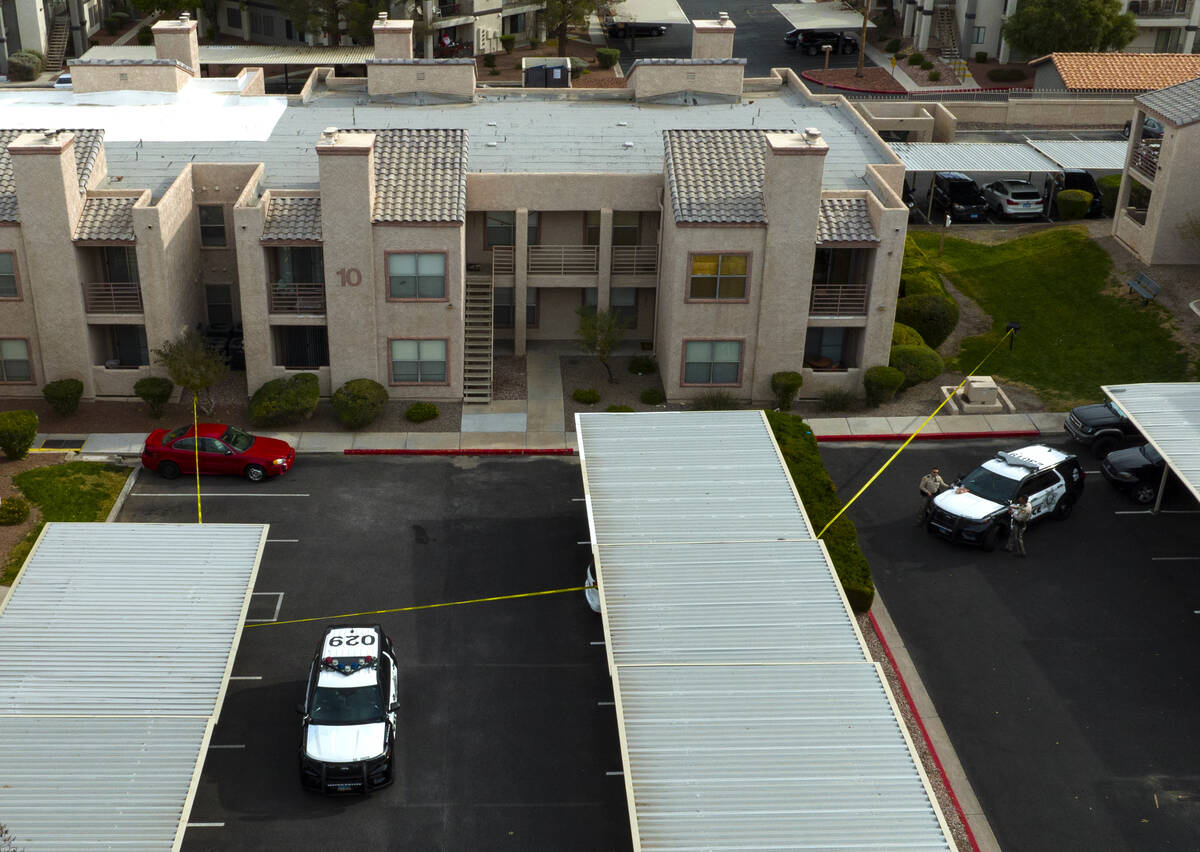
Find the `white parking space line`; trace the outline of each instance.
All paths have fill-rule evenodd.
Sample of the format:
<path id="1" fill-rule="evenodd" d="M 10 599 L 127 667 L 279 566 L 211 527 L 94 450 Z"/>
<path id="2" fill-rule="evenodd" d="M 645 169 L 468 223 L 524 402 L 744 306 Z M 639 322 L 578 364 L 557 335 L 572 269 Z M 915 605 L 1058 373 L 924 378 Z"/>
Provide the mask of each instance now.
<path id="1" fill-rule="evenodd" d="M 273 595 L 277 597 L 274 613 L 271 618 L 263 619 L 257 619 L 247 618 L 246 623 L 267 623 L 277 621 L 280 613 L 283 598 L 285 593 L 281 592 L 254 592 L 251 596 L 268 595 Z"/>
<path id="2" fill-rule="evenodd" d="M 201 498 L 214 497 L 262 497 L 285 498 L 306 498 L 312 496 L 307 493 L 264 493 L 242 492 L 201 492 Z M 154 491 L 131 492 L 131 496 L 138 497 L 158 497 L 195 499 L 195 493 L 158 492 Z"/>
<path id="3" fill-rule="evenodd" d="M 1152 557 L 1152 561 L 1200 561 L 1200 556 L 1171 556 L 1169 557 Z"/>
<path id="4" fill-rule="evenodd" d="M 225 827 L 225 822 L 188 822 L 186 828 L 221 828 Z"/>
<path id="5" fill-rule="evenodd" d="M 1146 509 L 1144 510 L 1118 510 L 1113 513 L 1117 515 L 1151 515 L 1155 514 L 1152 510 Z M 1157 514 L 1193 514 L 1200 513 L 1200 510 L 1172 510 L 1162 509 Z"/>
<path id="6" fill-rule="evenodd" d="M 1100 470 L 1085 470 L 1085 474 L 1090 475 L 1096 475 L 1100 474 Z"/>
<path id="7" fill-rule="evenodd" d="M 237 749 L 245 749 L 245 744 L 210 744 L 208 749 L 224 749 L 228 750 Z"/>
<path id="8" fill-rule="evenodd" d="M 580 545 L 591 545 L 591 541 L 589 540 L 585 540 L 583 541 L 578 541 L 577 544 Z"/>
<path id="9" fill-rule="evenodd" d="M 607 771 L 605 776 L 623 776 L 623 771 Z"/>
<path id="10" fill-rule="evenodd" d="M 615 706 L 615 701 L 601 701 L 597 702 L 598 706 L 604 707 L 608 707 Z"/>
<path id="11" fill-rule="evenodd" d="M 298 543 L 300 539 L 268 539 L 266 543 Z"/>
<path id="12" fill-rule="evenodd" d="M 594 641 L 590 642 L 590 645 L 595 646 L 601 646 L 605 645 L 605 643 L 602 639 L 601 641 Z"/>
<path id="13" fill-rule="evenodd" d="M 572 498 L 571 501 L 574 502 L 586 502 L 586 498 Z"/>
<path id="14" fill-rule="evenodd" d="M 235 680 L 258 681 L 262 681 L 262 676 L 232 676 L 229 678 L 231 681 Z"/>

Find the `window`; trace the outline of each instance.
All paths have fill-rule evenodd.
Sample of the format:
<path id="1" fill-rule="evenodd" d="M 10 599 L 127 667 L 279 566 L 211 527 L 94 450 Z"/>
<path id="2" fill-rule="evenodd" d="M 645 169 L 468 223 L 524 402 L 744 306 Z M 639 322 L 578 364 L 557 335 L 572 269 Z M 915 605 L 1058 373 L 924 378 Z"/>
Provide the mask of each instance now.
<path id="1" fill-rule="evenodd" d="M 446 340 L 391 340 L 392 383 L 438 383 L 445 382 L 447 373 L 446 367 L 447 349 Z"/>
<path id="2" fill-rule="evenodd" d="M 28 382 L 32 379 L 28 350 L 28 345 L 25 340 L 13 339 L 2 339 L 0 343 L 0 382 Z"/>
<path id="3" fill-rule="evenodd" d="M 685 357 L 684 384 L 734 384 L 739 383 L 742 347 L 741 341 L 687 341 L 685 345 Z"/>
<path id="4" fill-rule="evenodd" d="M 637 288 L 610 288 L 610 311 L 622 324 L 626 328 L 635 328 L 637 323 Z M 584 288 L 584 305 L 593 309 L 597 306 L 598 292 L 597 287 Z"/>
<path id="5" fill-rule="evenodd" d="M 493 292 L 493 323 L 495 327 L 506 328 L 514 328 L 515 320 L 515 288 L 509 287 L 496 287 Z M 527 288 L 526 295 L 526 327 L 537 327 L 539 319 L 536 288 Z"/>
<path id="6" fill-rule="evenodd" d="M 503 19 L 503 34 L 505 35 L 522 33 L 526 31 L 526 14 L 521 14 L 505 16 Z"/>
<path id="7" fill-rule="evenodd" d="M 256 11 L 251 10 L 249 14 L 250 20 L 250 31 L 252 35 L 258 35 L 262 34 L 263 28 L 262 23 L 263 17 L 261 13 Z"/>
<path id="8" fill-rule="evenodd" d="M 233 325 L 234 318 L 232 302 L 231 285 L 207 285 L 205 289 L 206 303 L 209 326 L 218 326 L 229 327 Z"/>
<path id="9" fill-rule="evenodd" d="M 639 235 L 640 213 L 636 211 L 613 211 L 612 244 L 616 246 L 634 246 L 639 245 Z M 600 211 L 589 211 L 587 215 L 586 238 L 588 245 L 600 245 Z"/>
<path id="10" fill-rule="evenodd" d="M 746 300 L 748 255 L 744 254 L 705 254 L 692 256 L 689 299 L 694 300 Z"/>
<path id="11" fill-rule="evenodd" d="M 11 252 L 2 252 L 0 256 L 0 298 L 19 298 L 17 283 L 15 263 L 15 254 Z"/>
<path id="12" fill-rule="evenodd" d="M 495 246 L 510 246 L 515 245 L 515 226 L 516 216 L 515 212 L 502 211 L 486 213 L 486 241 L 485 248 L 489 249 Z M 536 245 L 538 241 L 538 214 L 535 210 L 528 213 L 528 225 L 527 240 L 529 245 Z"/>
<path id="13" fill-rule="evenodd" d="M 93 340 L 97 346 L 93 351 L 98 364 L 110 369 L 125 369 L 145 366 L 150 363 L 148 348 L 144 325 L 120 325 L 93 326 Z"/>
<path id="14" fill-rule="evenodd" d="M 324 326 L 277 326 L 273 328 L 275 348 L 275 364 L 289 369 L 305 370 L 329 366 L 327 331 Z"/>
<path id="15" fill-rule="evenodd" d="M 309 247 L 291 246 L 271 249 L 272 279 L 275 283 L 324 283 L 323 266 L 323 253 L 321 247 Z"/>
<path id="16" fill-rule="evenodd" d="M 274 35 L 274 17 L 270 15 L 264 15 L 262 22 L 264 36 L 273 37 Z"/>
<path id="17" fill-rule="evenodd" d="M 446 299 L 446 256 L 440 253 L 427 254 L 392 253 L 387 256 L 389 290 L 388 299 Z"/>
<path id="18" fill-rule="evenodd" d="M 139 281 L 136 254 L 134 247 L 105 247 L 101 249 L 105 283 L 133 283 Z"/>
<path id="19" fill-rule="evenodd" d="M 810 369 L 828 371 L 838 371 L 858 366 L 858 345 L 860 330 L 856 328 L 822 327 L 813 327 L 808 330 L 805 342 L 804 365 Z"/>
<path id="20" fill-rule="evenodd" d="M 868 264 L 871 250 L 822 248 L 818 247 L 815 253 L 813 277 L 813 284 L 825 285 L 866 284 Z"/>
<path id="21" fill-rule="evenodd" d="M 199 205 L 199 216 L 201 236 L 201 245 L 207 247 L 223 247 L 227 246 L 226 237 L 224 210 L 222 205 Z"/>
<path id="22" fill-rule="evenodd" d="M 241 31 L 243 27 L 242 18 L 240 8 L 231 5 L 226 8 L 226 12 L 227 26 L 232 29 Z"/>
<path id="23" fill-rule="evenodd" d="M 983 44 L 985 41 L 986 27 L 975 26 L 973 34 L 973 44 Z"/>
<path id="24" fill-rule="evenodd" d="M 288 41 L 294 41 L 296 37 L 293 25 L 290 19 L 284 19 L 285 37 Z"/>

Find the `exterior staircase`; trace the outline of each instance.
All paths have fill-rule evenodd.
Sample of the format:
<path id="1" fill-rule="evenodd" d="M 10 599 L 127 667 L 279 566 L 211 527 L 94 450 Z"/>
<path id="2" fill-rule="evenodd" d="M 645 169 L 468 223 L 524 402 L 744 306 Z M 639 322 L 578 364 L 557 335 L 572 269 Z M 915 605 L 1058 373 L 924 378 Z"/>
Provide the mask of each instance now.
<path id="1" fill-rule="evenodd" d="M 954 7 L 950 5 L 940 5 L 935 8 L 935 32 L 938 39 L 942 58 L 949 61 L 960 57 L 959 47 L 954 15 Z"/>
<path id="2" fill-rule="evenodd" d="M 490 278 L 473 278 L 468 276 L 466 283 L 466 296 L 464 318 L 464 374 L 463 403 L 485 404 L 491 401 L 493 372 L 493 323 L 492 282 Z"/>
<path id="3" fill-rule="evenodd" d="M 69 18 L 66 14 L 55 16 L 52 28 L 47 40 L 46 58 L 44 71 L 57 75 L 62 69 L 69 36 Z"/>

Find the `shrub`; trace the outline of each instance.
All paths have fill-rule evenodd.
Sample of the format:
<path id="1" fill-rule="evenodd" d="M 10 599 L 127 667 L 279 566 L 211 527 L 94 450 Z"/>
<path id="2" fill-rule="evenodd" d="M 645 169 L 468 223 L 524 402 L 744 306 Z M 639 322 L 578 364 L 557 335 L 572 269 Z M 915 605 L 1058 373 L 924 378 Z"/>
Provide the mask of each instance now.
<path id="1" fill-rule="evenodd" d="M 959 310 L 956 302 L 947 295 L 922 294 L 922 295 L 907 296 L 897 301 L 895 321 L 911 327 L 917 331 L 928 346 L 934 348 L 940 346 L 949 336 L 957 324 L 959 317 Z"/>
<path id="2" fill-rule="evenodd" d="M 601 395 L 597 390 L 589 388 L 588 389 L 578 388 L 573 391 L 572 398 L 577 402 L 587 405 L 594 405 L 600 401 Z"/>
<path id="3" fill-rule="evenodd" d="M 786 411 L 790 409 L 803 382 L 803 377 L 801 373 L 793 371 L 782 371 L 771 374 L 770 387 L 776 398 L 778 411 Z"/>
<path id="4" fill-rule="evenodd" d="M 1104 215 L 1110 217 L 1114 216 L 1121 183 L 1121 174 L 1101 176 L 1097 181 L 1098 187 L 1101 191 L 1101 198 Z"/>
<path id="5" fill-rule="evenodd" d="M 1151 197 L 1151 191 L 1140 183 L 1131 179 L 1129 195 L 1127 202 L 1128 206 L 1132 207 L 1139 210 L 1148 209 Z"/>
<path id="6" fill-rule="evenodd" d="M 496 56 L 493 54 L 488 54 L 484 56 L 484 64 L 486 68 L 493 69 L 496 67 Z"/>
<path id="7" fill-rule="evenodd" d="M 249 415 L 252 425 L 271 427 L 295 424 L 312 416 L 316 409 L 319 397 L 319 387 L 317 375 L 310 373 L 301 373 L 294 376 L 275 379 L 267 382 L 254 393 L 249 404 Z"/>
<path id="8" fill-rule="evenodd" d="M 941 72 L 936 70 L 931 70 L 928 74 L 928 80 L 935 82 L 941 79 Z"/>
<path id="9" fill-rule="evenodd" d="M 23 410 L 0 411 L 0 449 L 9 460 L 23 460 L 36 437 L 38 428 L 38 419 L 35 412 Z"/>
<path id="10" fill-rule="evenodd" d="M 898 369 L 888 366 L 876 366 L 868 369 L 864 375 L 864 389 L 867 403 L 873 407 L 892 400 L 905 381 L 905 374 Z"/>
<path id="11" fill-rule="evenodd" d="M 886 53 L 895 54 L 901 49 L 901 39 L 893 38 L 886 44 L 885 49 Z"/>
<path id="12" fill-rule="evenodd" d="M 701 394 L 694 399 L 692 406 L 694 410 L 735 410 L 740 408 L 737 400 L 728 391 L 710 391 Z"/>
<path id="13" fill-rule="evenodd" d="M 1061 220 L 1074 220 L 1084 218 L 1092 202 L 1092 194 L 1083 190 L 1064 190 L 1056 194 L 1057 217 Z"/>
<path id="14" fill-rule="evenodd" d="M 118 10 L 112 13 L 111 17 L 123 24 L 128 22 L 132 19 L 130 13 Z"/>
<path id="15" fill-rule="evenodd" d="M 600 67 L 605 69 L 614 67 L 619 57 L 620 50 L 611 48 L 597 48 L 596 52 L 598 61 Z"/>
<path id="16" fill-rule="evenodd" d="M 67 416 L 73 413 L 77 410 L 83 391 L 83 383 L 76 379 L 63 379 L 45 384 L 43 391 L 43 396 L 59 415 Z"/>
<path id="17" fill-rule="evenodd" d="M 910 65 L 918 66 L 925 61 L 925 56 L 919 52 L 914 52 L 908 56 L 906 61 Z"/>
<path id="18" fill-rule="evenodd" d="M 357 429 L 367 426 L 382 413 L 388 398 L 387 390 L 379 383 L 370 379 L 363 378 L 346 381 L 331 397 L 331 407 L 339 422 L 351 429 Z"/>
<path id="19" fill-rule="evenodd" d="M 892 347 L 889 365 L 903 373 L 904 377 L 903 387 L 909 387 L 931 379 L 940 374 L 944 369 L 943 361 L 935 351 L 927 346 L 900 345 Z"/>
<path id="20" fill-rule="evenodd" d="M 634 410 L 631 406 L 614 404 L 607 407 L 605 411 L 612 413 L 616 413 L 633 412 Z"/>
<path id="21" fill-rule="evenodd" d="M 988 60 L 988 55 L 986 51 L 977 51 L 975 54 L 975 61 L 978 63 L 986 63 Z"/>
<path id="22" fill-rule="evenodd" d="M 666 401 L 665 394 L 660 388 L 650 388 L 641 393 L 640 398 L 642 403 L 648 405 L 659 405 Z"/>
<path id="23" fill-rule="evenodd" d="M 919 333 L 914 329 L 902 323 L 896 322 L 893 327 L 892 342 L 892 346 L 903 345 L 909 345 L 924 346 L 925 342 Z"/>
<path id="24" fill-rule="evenodd" d="M 1023 69 L 1017 68 L 996 68 L 988 70 L 987 75 L 988 79 L 994 82 L 1015 82 L 1024 80 L 1026 77 L 1026 73 Z"/>
<path id="25" fill-rule="evenodd" d="M 109 35 L 117 35 L 120 25 L 119 21 L 114 16 L 110 15 L 103 18 L 104 27 Z"/>
<path id="26" fill-rule="evenodd" d="M 930 294 L 944 296 L 945 290 L 936 272 L 924 268 L 917 271 L 902 273 L 900 297 Z"/>
<path id="27" fill-rule="evenodd" d="M 405 413 L 406 419 L 414 423 L 426 422 L 439 416 L 439 410 L 435 404 L 428 402 L 418 402 L 409 406 Z"/>
<path id="28" fill-rule="evenodd" d="M 647 375 L 654 374 L 657 368 L 654 359 L 649 356 L 634 356 L 630 361 L 628 369 L 630 373 L 637 375 Z"/>
<path id="29" fill-rule="evenodd" d="M 515 45 L 515 35 L 511 34 L 501 35 L 500 40 L 501 45 L 506 54 L 510 54 L 513 52 Z"/>
<path id="30" fill-rule="evenodd" d="M 149 405 L 152 417 L 158 417 L 162 415 L 165 405 L 169 400 L 174 390 L 174 385 L 169 379 L 161 377 L 147 377 L 137 381 L 134 386 L 134 391 L 136 395 Z"/>
<path id="31" fill-rule="evenodd" d="M 28 518 L 30 510 L 29 504 L 23 497 L 13 496 L 0 501 L 0 525 L 7 526 L 13 526 L 21 523 Z"/>
<path id="32" fill-rule="evenodd" d="M 934 70 L 934 64 L 927 60 L 919 64 L 920 69 L 928 72 Z"/>
<path id="33" fill-rule="evenodd" d="M 142 26 L 137 30 L 136 40 L 138 44 L 143 46 L 152 45 L 154 40 L 152 32 L 148 26 Z"/>
<path id="34" fill-rule="evenodd" d="M 820 397 L 821 409 L 826 412 L 848 411 L 856 408 L 857 399 L 851 392 L 839 389 L 832 389 L 822 393 Z"/>
<path id="35" fill-rule="evenodd" d="M 815 529 L 821 531 L 842 507 L 834 485 L 823 465 L 811 430 L 800 417 L 777 412 L 765 412 L 795 488 Z M 843 515 L 821 535 L 848 601 L 855 611 L 864 612 L 870 609 L 874 595 L 870 566 L 858 546 L 856 527 L 847 514 Z"/>
<path id="36" fill-rule="evenodd" d="M 9 56 L 8 76 L 11 81 L 22 82 L 35 80 L 40 72 L 39 63 L 35 57 L 17 52 Z"/>
<path id="37" fill-rule="evenodd" d="M 529 44 L 531 49 L 537 49 L 541 43 L 538 39 L 534 38 L 529 38 Z"/>

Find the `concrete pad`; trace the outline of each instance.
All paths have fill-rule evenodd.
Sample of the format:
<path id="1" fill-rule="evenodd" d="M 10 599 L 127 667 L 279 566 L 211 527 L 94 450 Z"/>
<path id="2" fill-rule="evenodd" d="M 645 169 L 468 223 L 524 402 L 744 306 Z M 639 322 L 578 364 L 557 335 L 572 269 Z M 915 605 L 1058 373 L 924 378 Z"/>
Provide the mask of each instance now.
<path id="1" fill-rule="evenodd" d="M 460 434 L 456 432 L 431 432 L 429 433 L 408 433 L 405 449 L 414 450 L 443 449 L 460 449 Z"/>
<path id="2" fill-rule="evenodd" d="M 888 417 L 889 431 L 895 434 L 911 434 L 918 429 L 925 420 L 926 416 Z M 935 433 L 941 431 L 935 417 L 921 430 L 921 434 Z"/>
<path id="3" fill-rule="evenodd" d="M 494 400 L 485 404 L 478 404 L 472 403 L 464 404 L 463 415 L 490 414 L 524 414 L 526 410 L 526 400 Z"/>
<path id="4" fill-rule="evenodd" d="M 1027 415 L 1034 427 L 1043 432 L 1052 433 L 1061 433 L 1065 431 L 1064 425 L 1067 415 L 1059 412 L 1032 412 Z"/>
<path id="5" fill-rule="evenodd" d="M 407 447 L 408 433 L 396 432 L 373 433 L 353 434 L 352 449 L 403 449 Z"/>
<path id="6" fill-rule="evenodd" d="M 529 400 L 528 405 L 528 411 L 526 427 L 529 432 L 562 431 L 564 423 L 564 407 L 561 396 L 556 400 Z"/>
<path id="7" fill-rule="evenodd" d="M 852 434 L 848 420 L 845 418 L 815 418 L 806 420 L 813 432 L 814 436 L 831 435 L 839 436 Z"/>
<path id="8" fill-rule="evenodd" d="M 859 417 L 857 418 L 848 418 L 847 421 L 849 426 L 850 434 L 855 435 L 888 434 L 891 431 L 886 417 Z"/>
<path id="9" fill-rule="evenodd" d="M 563 433 L 563 442 L 565 447 L 573 449 L 577 452 L 579 451 L 578 434 L 573 431 Z"/>
<path id="10" fill-rule="evenodd" d="M 564 433 L 560 431 L 526 432 L 526 447 L 530 449 L 561 449 L 567 446 L 564 440 Z"/>
<path id="11" fill-rule="evenodd" d="M 279 432 L 267 431 L 257 432 L 253 433 L 263 437 L 269 437 L 284 441 L 293 447 L 297 446 L 300 439 L 301 432 Z"/>
<path id="12" fill-rule="evenodd" d="M 462 450 L 477 449 L 525 449 L 527 434 L 523 431 L 517 432 L 489 432 L 464 434 L 461 439 L 461 446 Z"/>
<path id="13" fill-rule="evenodd" d="M 973 432 L 988 432 L 990 428 L 984 415 L 957 415 L 959 416 L 943 417 L 939 418 L 939 425 L 943 433 Z"/>
<path id="14" fill-rule="evenodd" d="M 335 453 L 339 454 L 352 447 L 355 435 L 351 433 L 306 432 L 301 434 L 296 448 L 298 453 Z"/>
<path id="15" fill-rule="evenodd" d="M 558 355 L 542 354 L 529 354 L 526 360 L 527 386 L 527 396 L 530 401 L 537 400 L 562 399 L 563 394 L 560 363 Z"/>
<path id="16" fill-rule="evenodd" d="M 526 428 L 526 413 L 470 414 L 464 412 L 461 417 L 461 428 L 462 433 L 501 432 L 524 432 Z"/>
<path id="17" fill-rule="evenodd" d="M 123 455 L 140 455 L 148 433 L 140 432 L 136 433 L 105 433 L 88 435 L 81 452 L 85 454 L 110 455 L 118 454 Z"/>
<path id="18" fill-rule="evenodd" d="M 1036 428 L 1027 414 L 992 414 L 983 416 L 993 431 L 1022 431 Z"/>

